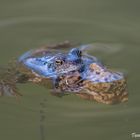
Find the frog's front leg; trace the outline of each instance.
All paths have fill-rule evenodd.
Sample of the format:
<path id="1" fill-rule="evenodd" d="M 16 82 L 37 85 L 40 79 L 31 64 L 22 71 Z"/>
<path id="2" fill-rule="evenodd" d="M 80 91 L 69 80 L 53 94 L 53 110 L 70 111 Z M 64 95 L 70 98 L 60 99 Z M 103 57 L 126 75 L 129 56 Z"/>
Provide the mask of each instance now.
<path id="1" fill-rule="evenodd" d="M 61 97 L 65 95 L 63 90 L 59 87 L 60 77 L 55 77 L 54 79 L 53 77 L 52 84 L 52 89 L 50 91 L 51 95 L 59 97 Z"/>

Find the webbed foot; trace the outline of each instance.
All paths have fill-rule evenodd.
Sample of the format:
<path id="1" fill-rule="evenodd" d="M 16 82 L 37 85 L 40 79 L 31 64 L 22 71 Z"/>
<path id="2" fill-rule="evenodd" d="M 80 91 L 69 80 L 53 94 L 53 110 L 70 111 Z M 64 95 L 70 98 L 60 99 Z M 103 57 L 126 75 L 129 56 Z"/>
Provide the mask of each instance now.
<path id="1" fill-rule="evenodd" d="M 19 92 L 17 88 L 15 83 L 6 82 L 1 80 L 0 83 L 0 96 L 16 96 L 14 97 L 22 96 Z"/>

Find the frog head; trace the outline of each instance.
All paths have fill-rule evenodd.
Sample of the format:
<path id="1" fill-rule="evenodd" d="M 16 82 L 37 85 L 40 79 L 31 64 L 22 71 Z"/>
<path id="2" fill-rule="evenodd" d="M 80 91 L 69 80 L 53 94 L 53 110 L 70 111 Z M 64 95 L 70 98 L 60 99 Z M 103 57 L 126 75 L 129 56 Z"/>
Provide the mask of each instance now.
<path id="1" fill-rule="evenodd" d="M 55 77 L 74 71 L 82 70 L 80 69 L 83 67 L 83 63 L 81 58 L 82 56 L 82 51 L 81 53 L 80 49 L 75 48 L 73 49 L 72 49 L 67 53 L 54 52 L 50 52 L 46 54 L 42 54 L 41 56 L 36 56 L 31 54 L 33 53 L 28 52 L 22 55 L 19 59 L 19 61 L 23 64 L 29 69 L 41 76 L 43 76 L 51 78 L 57 78 Z"/>

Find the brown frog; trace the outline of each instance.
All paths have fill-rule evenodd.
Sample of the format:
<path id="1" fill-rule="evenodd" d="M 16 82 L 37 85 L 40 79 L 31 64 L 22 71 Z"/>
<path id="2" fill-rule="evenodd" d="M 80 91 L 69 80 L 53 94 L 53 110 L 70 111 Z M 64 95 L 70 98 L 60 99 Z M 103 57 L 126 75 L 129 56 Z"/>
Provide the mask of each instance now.
<path id="1" fill-rule="evenodd" d="M 126 80 L 123 74 L 118 72 L 114 72 L 108 69 L 96 58 L 92 56 L 83 53 L 82 49 L 80 47 L 72 48 L 73 47 L 70 43 L 67 42 L 55 45 L 51 45 L 43 47 L 33 50 L 27 52 L 20 56 L 9 68 L 5 69 L 1 69 L 0 80 L 0 91 L 1 95 L 5 95 L 16 96 L 20 95 L 15 84 L 20 83 L 32 82 L 49 88 L 48 85 L 49 83 L 53 89 L 53 94 L 57 96 L 62 96 L 68 94 L 75 94 L 81 97 L 89 100 L 93 100 L 107 104 L 113 104 L 126 101 L 128 100 L 128 95 L 126 85 Z M 71 46 L 71 50 L 67 52 L 57 50 L 51 48 L 66 48 Z"/>

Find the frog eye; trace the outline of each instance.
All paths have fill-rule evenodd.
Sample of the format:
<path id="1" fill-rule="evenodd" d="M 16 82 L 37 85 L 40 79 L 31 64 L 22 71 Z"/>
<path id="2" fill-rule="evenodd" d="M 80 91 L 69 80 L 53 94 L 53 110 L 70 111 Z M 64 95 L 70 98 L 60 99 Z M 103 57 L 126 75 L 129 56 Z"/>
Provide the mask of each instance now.
<path id="1" fill-rule="evenodd" d="M 62 65 L 63 63 L 63 61 L 61 60 L 55 60 L 55 63 L 58 65 Z"/>

